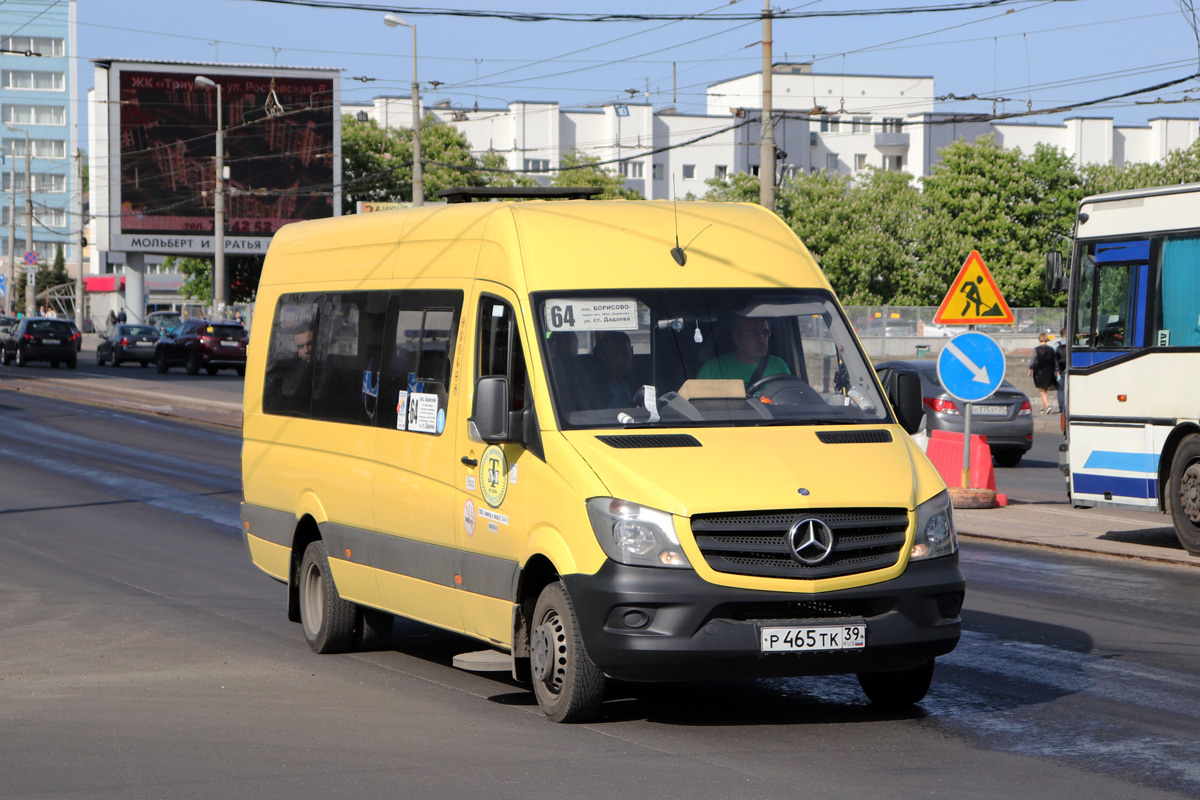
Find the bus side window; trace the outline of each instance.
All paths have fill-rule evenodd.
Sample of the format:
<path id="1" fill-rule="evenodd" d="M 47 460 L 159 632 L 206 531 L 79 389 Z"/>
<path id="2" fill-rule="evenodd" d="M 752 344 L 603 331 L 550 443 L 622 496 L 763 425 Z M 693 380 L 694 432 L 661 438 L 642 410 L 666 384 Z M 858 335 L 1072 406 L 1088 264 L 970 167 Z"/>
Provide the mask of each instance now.
<path id="1" fill-rule="evenodd" d="M 1157 296 L 1156 322 L 1153 328 L 1155 337 L 1151 344 L 1175 347 L 1200 347 L 1200 236 L 1167 238 L 1163 243 L 1161 250 L 1161 263 Z"/>
<path id="2" fill-rule="evenodd" d="M 509 378 L 511 402 L 510 410 L 517 411 L 524 409 L 527 390 L 527 376 L 525 362 L 513 311 L 508 304 L 496 298 L 485 296 L 481 299 L 478 321 L 479 334 L 478 351 L 478 377 L 504 375 Z"/>

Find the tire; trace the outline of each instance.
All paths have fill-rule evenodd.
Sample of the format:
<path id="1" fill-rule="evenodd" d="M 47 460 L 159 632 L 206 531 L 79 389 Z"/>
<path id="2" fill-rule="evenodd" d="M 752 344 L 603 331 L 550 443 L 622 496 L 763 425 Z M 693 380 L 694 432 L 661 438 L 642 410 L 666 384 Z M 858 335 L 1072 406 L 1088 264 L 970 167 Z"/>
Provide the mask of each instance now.
<path id="1" fill-rule="evenodd" d="M 562 583 L 554 582 L 543 589 L 536 603 L 530 631 L 532 673 L 534 694 L 543 713 L 554 722 L 581 722 L 590 720 L 598 714 L 604 695 L 604 675 L 585 652 L 572 604 Z"/>
<path id="2" fill-rule="evenodd" d="M 102 366 L 105 364 L 105 360 L 102 354 L 97 349 L 96 356 L 96 362 L 97 366 Z"/>
<path id="3" fill-rule="evenodd" d="M 26 353 L 19 346 L 16 351 L 16 357 L 17 365 L 22 368 L 27 366 L 29 362 Z"/>
<path id="4" fill-rule="evenodd" d="M 169 366 L 164 352 L 160 351 L 156 354 L 155 361 L 156 369 L 159 374 L 165 374 L 169 371 Z"/>
<path id="5" fill-rule="evenodd" d="M 314 652 L 322 654 L 344 652 L 354 644 L 358 608 L 354 604 L 342 599 L 338 593 L 330 572 L 326 549 L 323 541 L 317 540 L 310 543 L 305 551 L 297 577 L 299 593 L 301 623 L 306 641 Z"/>
<path id="6" fill-rule="evenodd" d="M 887 672 L 861 673 L 857 675 L 861 687 L 872 703 L 889 708 L 905 708 L 920 702 L 926 695 L 930 686 L 934 670 L 934 660 L 931 659 L 923 665 L 905 670 Z"/>
<path id="7" fill-rule="evenodd" d="M 2 349 L 0 352 L 0 364 L 7 366 L 11 364 L 12 360 L 12 356 L 7 349 Z"/>
<path id="8" fill-rule="evenodd" d="M 218 374 L 218 368 L 213 366 L 209 366 L 205 368 L 208 375 L 210 376 L 214 376 Z"/>
<path id="9" fill-rule="evenodd" d="M 200 359 L 198 353 L 193 350 L 188 353 L 185 362 L 185 370 L 188 375 L 195 375 L 199 374 L 200 368 Z"/>
<path id="10" fill-rule="evenodd" d="M 66 363 L 67 368 L 73 370 L 77 368 L 77 357 L 71 357 Z"/>
<path id="11" fill-rule="evenodd" d="M 1181 441 L 1172 460 L 1167 495 L 1175 531 L 1180 543 L 1189 554 L 1195 556 L 1200 555 L 1200 435 L 1189 435 Z"/>
<path id="12" fill-rule="evenodd" d="M 57 369 L 59 366 L 59 361 L 55 360 L 51 360 L 50 365 L 52 369 Z"/>
<path id="13" fill-rule="evenodd" d="M 237 376 L 241 377 L 245 377 L 245 371 L 246 371 L 244 366 L 239 366 L 235 368 Z"/>
<path id="14" fill-rule="evenodd" d="M 1024 451 L 1017 449 L 993 450 L 993 458 L 997 466 L 1004 468 L 1016 468 L 1024 456 Z"/>

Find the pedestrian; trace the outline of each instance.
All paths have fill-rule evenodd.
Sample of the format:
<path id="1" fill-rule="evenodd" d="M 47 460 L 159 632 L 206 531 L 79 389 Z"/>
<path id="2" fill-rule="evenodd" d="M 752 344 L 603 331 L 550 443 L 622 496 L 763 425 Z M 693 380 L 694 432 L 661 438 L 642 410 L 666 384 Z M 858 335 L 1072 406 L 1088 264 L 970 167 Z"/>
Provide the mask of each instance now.
<path id="1" fill-rule="evenodd" d="M 1057 391 L 1058 409 L 1060 414 L 1065 413 L 1065 387 L 1067 372 L 1067 359 L 1066 328 L 1061 328 L 1059 335 L 1059 340 L 1055 349 L 1057 372 L 1057 378 L 1058 386 Z"/>
<path id="2" fill-rule="evenodd" d="M 1034 385 L 1039 391 L 1041 406 L 1038 413 L 1048 414 L 1052 411 L 1048 394 L 1049 389 L 1057 387 L 1056 375 L 1057 367 L 1057 360 L 1054 352 L 1047 343 L 1049 338 L 1045 332 L 1038 334 L 1038 344 L 1035 348 L 1029 362 L 1029 376 L 1033 378 Z"/>
<path id="3" fill-rule="evenodd" d="M 126 311 L 123 306 L 119 311 L 117 315 L 116 320 L 117 324 L 125 324 L 127 321 L 127 316 Z"/>
<path id="4" fill-rule="evenodd" d="M 110 309 L 107 320 L 107 328 L 106 332 L 110 334 L 117 323 L 117 316 L 114 310 Z"/>

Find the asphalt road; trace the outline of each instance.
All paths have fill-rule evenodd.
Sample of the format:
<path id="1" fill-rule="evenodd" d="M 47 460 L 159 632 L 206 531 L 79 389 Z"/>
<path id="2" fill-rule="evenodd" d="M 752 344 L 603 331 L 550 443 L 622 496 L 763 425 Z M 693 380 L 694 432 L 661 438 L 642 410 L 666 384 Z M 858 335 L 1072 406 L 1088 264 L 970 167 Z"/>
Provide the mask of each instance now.
<path id="1" fill-rule="evenodd" d="M 0 619 L 0 796 L 13 797 L 130 798 L 290 797 L 689 797 L 1000 797 L 1121 798 L 1196 796 L 1200 791 L 1200 591 L 1193 571 L 965 542 L 962 556 L 969 583 L 963 642 L 939 664 L 933 689 L 919 710 L 897 716 L 868 706 L 852 677 L 660 686 L 616 686 L 597 724 L 558 726 L 543 719 L 529 692 L 501 674 L 469 674 L 448 666 L 454 653 L 476 648 L 466 640 L 410 623 L 398 623 L 389 649 L 339 656 L 314 656 L 284 612 L 284 589 L 252 568 L 238 535 L 239 437 L 227 430 L 2 391 L 0 405 Z"/>

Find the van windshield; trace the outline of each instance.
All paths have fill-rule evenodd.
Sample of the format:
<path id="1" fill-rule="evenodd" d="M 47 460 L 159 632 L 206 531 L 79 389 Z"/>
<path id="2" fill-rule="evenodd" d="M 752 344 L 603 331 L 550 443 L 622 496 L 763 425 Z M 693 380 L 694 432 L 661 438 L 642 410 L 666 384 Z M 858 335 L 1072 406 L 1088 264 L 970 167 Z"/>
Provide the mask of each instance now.
<path id="1" fill-rule="evenodd" d="M 836 302 L 828 292 L 816 290 L 677 289 L 641 290 L 534 294 L 533 298 L 543 358 L 560 428 L 732 426 L 878 423 L 890 421 L 890 409 L 881 396 L 871 367 L 862 354 Z"/>

